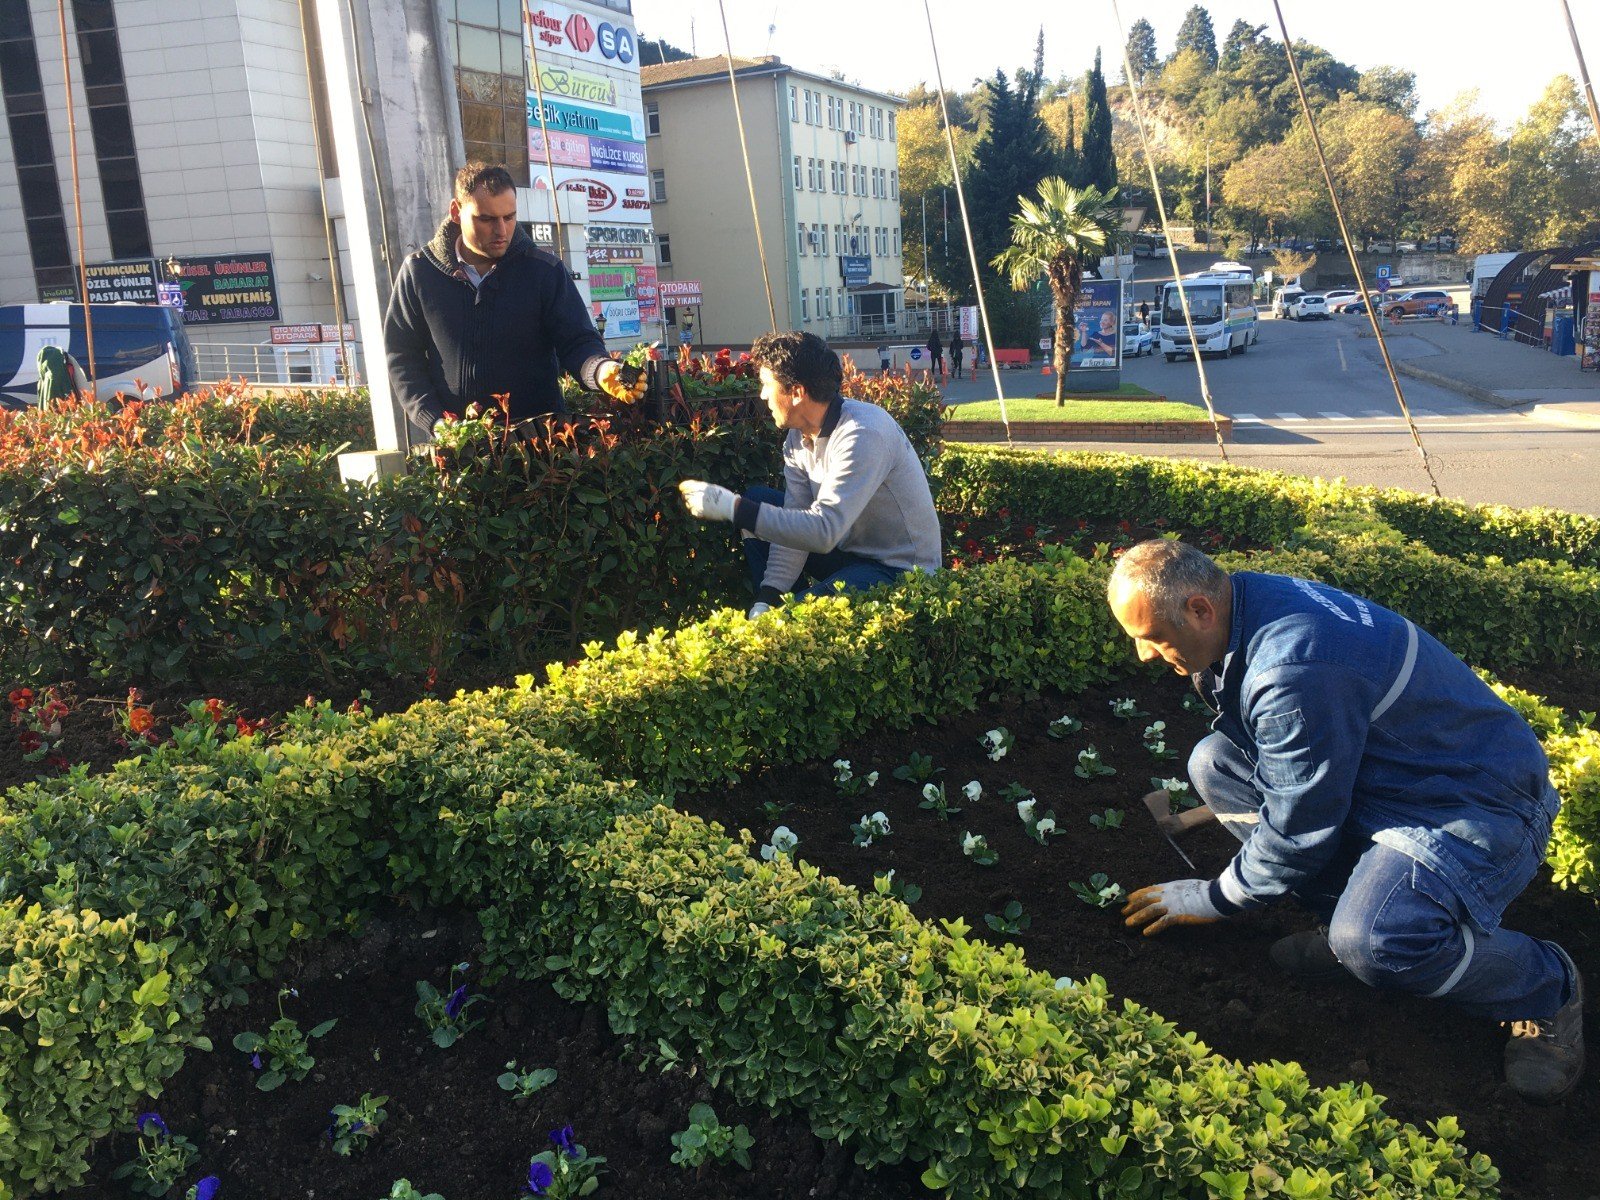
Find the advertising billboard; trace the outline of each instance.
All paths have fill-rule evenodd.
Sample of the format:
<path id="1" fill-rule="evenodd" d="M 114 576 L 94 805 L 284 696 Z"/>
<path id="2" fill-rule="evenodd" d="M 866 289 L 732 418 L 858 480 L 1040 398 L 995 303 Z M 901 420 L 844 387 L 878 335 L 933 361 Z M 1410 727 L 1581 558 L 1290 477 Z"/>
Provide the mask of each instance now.
<path id="1" fill-rule="evenodd" d="M 652 216 L 646 181 L 641 177 L 590 169 L 556 166 L 553 170 L 561 202 L 560 213 L 569 221 L 584 220 L 649 225 Z M 532 170 L 531 191 L 549 194 L 549 170 Z"/>
<path id="2" fill-rule="evenodd" d="M 559 99 L 553 99 L 547 96 L 543 105 L 543 126 L 552 133 L 565 133 L 607 137 L 642 143 L 644 134 L 642 114 L 598 109 L 588 105 Z M 540 110 L 537 96 L 531 91 L 526 94 L 526 114 L 529 127 L 536 130 L 540 128 Z"/>
<path id="3" fill-rule="evenodd" d="M 592 266 L 589 273 L 590 293 L 594 301 L 637 300 L 637 281 L 636 268 L 627 266 L 607 266 Z"/>
<path id="4" fill-rule="evenodd" d="M 657 268 L 653 266 L 639 266 L 635 268 L 636 282 L 636 294 L 642 321 L 655 321 L 659 319 L 659 310 Z"/>
<path id="5" fill-rule="evenodd" d="M 529 65 L 531 90 L 542 90 L 545 96 L 614 107 L 617 103 L 617 85 L 614 79 L 577 70 L 558 60 L 554 63 L 548 62 L 542 54 L 538 79 L 538 89 L 534 88 L 531 61 Z"/>
<path id="6" fill-rule="evenodd" d="M 111 303 L 124 302 L 151 304 L 157 302 L 157 279 L 153 259 L 145 258 L 88 265 L 85 269 L 89 301 L 96 303 Z"/>
<path id="7" fill-rule="evenodd" d="M 1122 280 L 1113 280 L 1084 280 L 1074 308 L 1075 336 L 1070 358 L 1070 370 L 1118 369 L 1121 359 L 1121 305 Z"/>
<path id="8" fill-rule="evenodd" d="M 638 336 L 641 332 L 641 321 L 640 306 L 636 300 L 620 300 L 602 301 L 592 305 L 592 311 L 596 317 L 603 316 L 606 322 L 606 337 Z"/>
<path id="9" fill-rule="evenodd" d="M 526 9 L 526 40 L 536 42 L 539 56 L 558 55 L 630 71 L 637 74 L 639 67 L 637 36 L 633 27 L 619 17 L 599 20 L 557 4 L 530 0 Z"/>

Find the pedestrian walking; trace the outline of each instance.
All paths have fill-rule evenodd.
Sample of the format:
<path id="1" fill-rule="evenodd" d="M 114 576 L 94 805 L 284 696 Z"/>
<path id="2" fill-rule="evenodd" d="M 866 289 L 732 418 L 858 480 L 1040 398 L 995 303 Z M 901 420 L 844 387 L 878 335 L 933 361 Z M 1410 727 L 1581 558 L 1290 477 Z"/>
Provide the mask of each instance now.
<path id="1" fill-rule="evenodd" d="M 929 352 L 931 361 L 930 366 L 930 371 L 937 375 L 943 376 L 943 343 L 936 328 L 930 334 L 926 347 Z"/>
<path id="2" fill-rule="evenodd" d="M 953 378 L 959 379 L 962 374 L 964 353 L 966 344 L 958 330 L 953 336 L 950 346 L 952 369 Z"/>

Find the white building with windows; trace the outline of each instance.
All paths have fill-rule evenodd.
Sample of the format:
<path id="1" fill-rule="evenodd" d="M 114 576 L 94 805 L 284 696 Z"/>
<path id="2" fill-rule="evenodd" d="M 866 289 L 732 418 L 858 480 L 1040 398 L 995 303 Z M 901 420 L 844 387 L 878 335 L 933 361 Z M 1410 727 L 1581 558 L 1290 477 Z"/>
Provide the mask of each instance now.
<path id="1" fill-rule="evenodd" d="M 874 342 L 898 329 L 903 304 L 897 125 L 900 98 L 791 67 L 774 56 L 734 60 L 777 328 L 808 330 L 833 340 Z M 662 280 L 699 280 L 704 298 L 694 341 L 707 345 L 746 345 L 771 327 L 761 259 L 743 167 L 726 58 L 716 57 L 646 66 L 641 73 L 655 228 L 660 243 Z"/>

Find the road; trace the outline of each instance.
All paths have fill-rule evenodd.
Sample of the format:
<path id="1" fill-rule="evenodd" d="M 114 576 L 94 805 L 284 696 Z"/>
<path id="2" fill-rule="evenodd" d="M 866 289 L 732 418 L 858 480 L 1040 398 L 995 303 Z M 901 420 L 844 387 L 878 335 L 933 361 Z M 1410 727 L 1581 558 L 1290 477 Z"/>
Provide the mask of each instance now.
<path id="1" fill-rule="evenodd" d="M 1427 492 L 1432 491 L 1372 337 L 1357 336 L 1365 322 L 1351 316 L 1320 322 L 1261 321 L 1259 342 L 1243 355 L 1205 360 L 1211 393 L 1218 411 L 1235 419 L 1234 441 L 1228 445 L 1228 459 L 1237 464 Z M 1401 384 L 1443 495 L 1469 501 L 1548 506 L 1600 515 L 1600 430 L 1548 423 L 1478 403 L 1449 390 L 1402 376 Z M 1158 355 L 1124 363 L 1123 379 L 1175 400 L 1202 403 L 1194 362 L 1167 363 Z M 1054 443 L 1051 448 L 1104 449 L 1210 460 L 1219 458 L 1215 444 L 1094 443 Z M 1049 390 L 1050 378 L 1016 371 L 1001 374 L 1007 395 L 1032 395 Z M 966 381 L 949 389 L 951 401 L 994 397 L 993 381 L 984 375 L 976 385 Z M 1418 347 L 1403 331 L 1390 340 L 1392 356 L 1406 358 Z"/>

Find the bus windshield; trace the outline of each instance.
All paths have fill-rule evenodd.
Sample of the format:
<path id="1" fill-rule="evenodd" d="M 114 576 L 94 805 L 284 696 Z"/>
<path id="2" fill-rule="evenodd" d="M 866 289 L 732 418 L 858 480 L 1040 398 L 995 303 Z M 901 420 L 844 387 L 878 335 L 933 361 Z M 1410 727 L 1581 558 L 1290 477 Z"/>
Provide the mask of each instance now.
<path id="1" fill-rule="evenodd" d="M 1214 324 L 1223 320 L 1223 289 L 1216 285 L 1200 285 L 1186 284 L 1183 292 L 1187 297 L 1192 321 L 1195 325 Z M 1165 290 L 1161 324 L 1182 327 L 1185 322 L 1182 304 L 1177 287 L 1169 285 Z"/>

